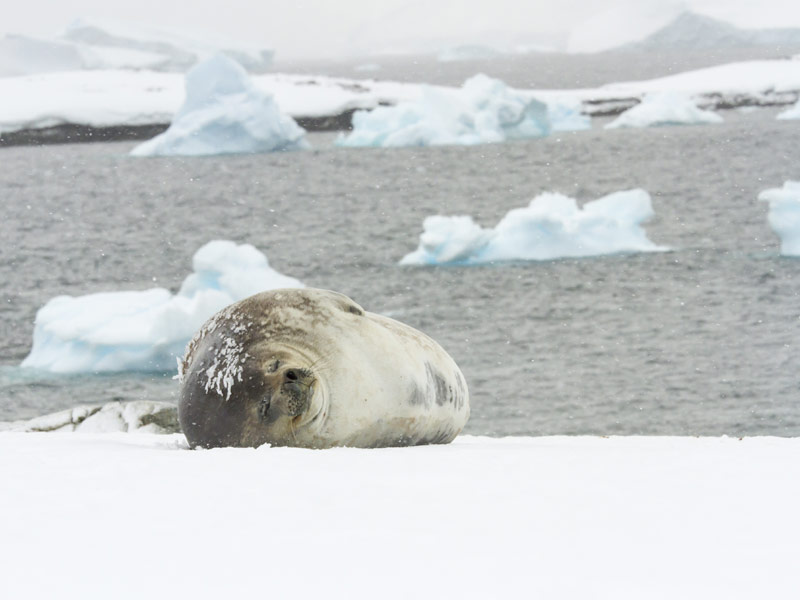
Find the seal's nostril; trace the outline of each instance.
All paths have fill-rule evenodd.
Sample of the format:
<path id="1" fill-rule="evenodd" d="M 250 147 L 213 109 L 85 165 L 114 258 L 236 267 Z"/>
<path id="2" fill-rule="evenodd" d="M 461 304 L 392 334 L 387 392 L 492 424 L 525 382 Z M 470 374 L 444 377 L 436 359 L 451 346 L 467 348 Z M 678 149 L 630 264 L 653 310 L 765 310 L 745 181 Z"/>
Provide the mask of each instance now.
<path id="1" fill-rule="evenodd" d="M 285 374 L 286 379 L 290 381 L 297 381 L 298 379 L 298 375 L 296 371 L 292 370 L 287 370 Z"/>

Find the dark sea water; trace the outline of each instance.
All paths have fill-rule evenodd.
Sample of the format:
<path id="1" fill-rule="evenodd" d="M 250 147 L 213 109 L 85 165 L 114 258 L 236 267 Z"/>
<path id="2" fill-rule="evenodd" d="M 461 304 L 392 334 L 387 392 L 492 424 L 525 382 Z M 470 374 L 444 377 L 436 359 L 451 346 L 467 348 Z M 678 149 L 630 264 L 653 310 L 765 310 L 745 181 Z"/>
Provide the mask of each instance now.
<path id="1" fill-rule="evenodd" d="M 414 149 L 349 149 L 332 147 L 333 135 L 311 134 L 314 151 L 237 157 L 131 159 L 131 142 L 0 148 L 0 420 L 24 418 L 78 404 L 123 399 L 176 400 L 177 385 L 168 374 L 50 376 L 16 368 L 30 349 L 35 311 L 55 295 L 167 287 L 175 291 L 190 270 L 193 251 L 214 238 L 251 243 L 266 253 L 273 267 L 310 285 L 342 291 L 370 310 L 390 315 L 432 335 L 453 355 L 467 377 L 473 403 L 468 433 L 493 435 L 616 434 L 800 435 L 800 259 L 779 257 L 779 242 L 766 223 L 767 205 L 755 200 L 760 191 L 800 177 L 800 122 L 778 122 L 772 108 L 749 113 L 726 111 L 721 125 L 635 130 L 594 130 L 495 145 Z M 525 205 L 541 191 L 560 191 L 582 202 L 635 186 L 651 193 L 656 217 L 647 227 L 650 239 L 673 252 L 461 268 L 399 267 L 399 258 L 416 248 L 424 217 L 434 214 L 471 214 L 483 226 L 492 226 L 510 209 Z"/>

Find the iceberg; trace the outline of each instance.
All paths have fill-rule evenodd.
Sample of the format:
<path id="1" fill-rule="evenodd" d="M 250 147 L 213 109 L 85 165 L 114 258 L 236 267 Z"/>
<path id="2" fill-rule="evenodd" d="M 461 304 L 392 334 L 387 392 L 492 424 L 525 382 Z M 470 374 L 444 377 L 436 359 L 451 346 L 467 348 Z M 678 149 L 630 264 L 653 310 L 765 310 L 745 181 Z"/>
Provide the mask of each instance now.
<path id="1" fill-rule="evenodd" d="M 582 103 L 576 98 L 566 99 L 562 98 L 557 100 L 547 102 L 547 115 L 550 122 L 551 131 L 574 131 L 591 129 L 591 117 L 582 113 Z"/>
<path id="2" fill-rule="evenodd" d="M 800 181 L 786 181 L 782 188 L 774 188 L 763 191 L 759 194 L 758 199 L 769 203 L 768 222 L 771 227 L 779 237 L 781 241 L 780 253 L 785 256 L 800 256 Z"/>
<path id="3" fill-rule="evenodd" d="M 229 304 L 264 290 L 291 287 L 304 287 L 301 282 L 277 272 L 270 267 L 266 256 L 251 245 L 218 240 L 207 243 L 193 255 L 193 271 L 183 282 L 179 292 L 174 295 L 164 288 L 135 291 L 105 292 L 76 297 L 62 296 L 51 299 L 37 312 L 34 329 L 32 350 L 20 366 L 60 373 L 134 371 L 166 372 L 176 369 L 176 358 L 181 356 L 188 341 L 209 317 Z"/>
<path id="4" fill-rule="evenodd" d="M 700 109 L 689 97 L 683 94 L 672 92 L 648 93 L 643 97 L 642 102 L 620 114 L 615 120 L 605 125 L 606 129 L 621 128 L 637 128 L 657 126 L 685 125 L 719 123 L 723 121 L 722 117 L 713 112 Z"/>
<path id="5" fill-rule="evenodd" d="M 800 100 L 799 98 L 795 105 L 788 109 L 778 114 L 776 118 L 780 120 L 791 120 L 800 119 Z"/>
<path id="6" fill-rule="evenodd" d="M 423 86 L 419 100 L 402 102 L 394 106 L 382 106 L 370 111 L 356 111 L 353 116 L 353 129 L 351 133 L 338 139 L 336 145 L 353 147 L 366 146 L 387 147 L 445 145 L 470 145 L 522 138 L 546 137 L 550 130 L 546 104 L 511 89 L 501 81 L 479 74 L 467 80 L 460 89 L 453 90 Z"/>
<path id="7" fill-rule="evenodd" d="M 218 54 L 193 67 L 186 75 L 186 99 L 174 117 L 170 126 L 165 132 L 135 147 L 130 154 L 134 156 L 196 156 L 280 151 L 309 148 L 304 131 L 290 116 L 281 113 L 272 96 L 256 87 L 241 66 L 226 56 Z"/>
<path id="8" fill-rule="evenodd" d="M 650 242 L 641 224 L 654 216 L 649 194 L 641 188 L 613 193 L 587 203 L 580 209 L 575 199 L 556 193 L 544 193 L 533 199 L 528 206 L 509 211 L 495 227 L 486 229 L 475 223 L 470 216 L 432 216 L 425 219 L 418 249 L 400 260 L 401 265 L 471 265 L 520 260 L 546 260 L 565 257 L 583 257 L 619 253 L 665 251 L 669 249 Z"/>

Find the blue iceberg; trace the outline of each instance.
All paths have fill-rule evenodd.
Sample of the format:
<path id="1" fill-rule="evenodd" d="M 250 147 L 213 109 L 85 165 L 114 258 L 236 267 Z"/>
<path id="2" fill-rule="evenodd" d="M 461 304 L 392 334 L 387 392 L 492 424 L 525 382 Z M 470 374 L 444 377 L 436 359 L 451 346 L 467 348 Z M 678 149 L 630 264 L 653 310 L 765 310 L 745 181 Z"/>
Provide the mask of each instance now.
<path id="1" fill-rule="evenodd" d="M 379 107 L 370 111 L 362 110 L 354 112 L 352 133 L 337 139 L 337 145 L 355 147 L 369 146 L 388 147 L 442 145 L 470 145 L 526 138 L 535 138 L 548 135 L 551 130 L 547 104 L 513 90 L 501 81 L 479 74 L 467 80 L 462 87 L 456 90 L 424 86 L 420 98 L 416 101 L 402 102 L 394 106 Z"/>
<path id="2" fill-rule="evenodd" d="M 432 216 L 425 219 L 418 248 L 399 262 L 404 265 L 471 265 L 520 260 L 546 260 L 567 257 L 584 257 L 620 253 L 666 251 L 666 247 L 658 246 L 649 240 L 641 224 L 654 216 L 649 194 L 641 188 L 613 193 L 580 207 L 574 199 L 555 193 L 544 193 L 532 200 L 528 206 L 509 211 L 494 228 L 484 228 L 474 222 L 470 216 Z"/>
<path id="3" fill-rule="evenodd" d="M 309 148 L 304 131 L 290 116 L 281 113 L 272 96 L 256 88 L 241 65 L 221 54 L 217 54 L 193 67 L 186 75 L 186 99 L 166 131 L 134 148 L 130 154 L 134 156 L 194 156 L 269 152 Z"/>
<path id="4" fill-rule="evenodd" d="M 176 368 L 176 358 L 182 356 L 187 343 L 207 319 L 227 305 L 264 290 L 291 287 L 304 287 L 301 282 L 277 272 L 270 267 L 266 256 L 249 244 L 238 245 L 230 241 L 211 241 L 199 249 L 193 257 L 193 273 L 186 277 L 177 295 L 161 287 L 140 291 L 122 291 L 99 293 L 76 297 L 62 296 L 51 299 L 36 314 L 32 350 L 20 366 L 60 373 L 132 371 L 170 371 Z"/>

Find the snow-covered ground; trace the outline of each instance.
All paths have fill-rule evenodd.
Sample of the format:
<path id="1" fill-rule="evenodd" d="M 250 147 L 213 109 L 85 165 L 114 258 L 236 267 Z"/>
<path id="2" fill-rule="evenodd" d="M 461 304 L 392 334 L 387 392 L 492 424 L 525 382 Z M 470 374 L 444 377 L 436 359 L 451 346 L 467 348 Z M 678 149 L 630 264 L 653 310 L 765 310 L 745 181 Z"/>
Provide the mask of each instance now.
<path id="1" fill-rule="evenodd" d="M 641 188 L 613 193 L 579 207 L 575 199 L 556 193 L 544 193 L 533 199 L 528 206 L 509 211 L 494 228 L 486 229 L 474 222 L 470 216 L 432 216 L 425 219 L 418 249 L 402 258 L 400 265 L 469 265 L 518 260 L 546 260 L 563 257 L 580 257 L 629 252 L 667 251 L 648 239 L 642 224 L 654 216 L 649 194 Z"/>
<path id="2" fill-rule="evenodd" d="M 223 54 L 217 54 L 195 65 L 186 75 L 186 99 L 166 131 L 134 148 L 130 154 L 136 156 L 162 156 L 173 155 L 192 156 L 283 151 L 309 148 L 304 131 L 291 117 L 280 112 L 272 96 L 255 87 L 243 67 Z"/>
<path id="3" fill-rule="evenodd" d="M 776 188 L 765 190 L 759 194 L 759 200 L 765 201 L 769 203 L 768 221 L 771 227 L 779 237 L 781 241 L 781 254 L 785 256 L 800 256 L 800 181 L 786 181 L 782 188 Z"/>
<path id="4" fill-rule="evenodd" d="M 0 96 L 3 100 L 3 110 L 0 116 L 0 133 L 71 123 L 98 126 L 168 123 L 184 101 L 183 77 L 179 74 L 144 71 L 79 71 L 0 78 Z M 562 103 L 584 103 L 584 111 L 603 111 L 623 99 L 629 107 L 646 93 L 672 91 L 690 95 L 703 107 L 727 103 L 758 104 L 795 101 L 800 90 L 800 60 L 763 60 L 727 64 L 645 81 L 610 84 L 599 88 L 567 90 L 515 90 L 551 105 Z M 313 117 L 338 115 L 350 110 L 419 100 L 425 87 L 452 92 L 457 88 L 381 81 L 280 74 L 266 74 L 253 77 L 255 86 L 274 96 L 280 110 L 293 117 Z"/>
<path id="5" fill-rule="evenodd" d="M 264 290 L 288 287 L 302 287 L 303 283 L 279 273 L 270 267 L 266 256 L 250 245 L 217 240 L 205 244 L 193 256 L 193 273 L 187 276 L 177 295 L 162 287 L 141 291 L 122 291 L 99 293 L 76 297 L 60 296 L 52 299 L 37 312 L 31 351 L 21 366 L 58 372 L 169 371 L 176 369 L 176 358 L 182 356 L 187 343 L 206 320 L 227 305 Z"/>
<path id="6" fill-rule="evenodd" d="M 620 128 L 635 128 L 659 126 L 704 124 L 719 123 L 723 121 L 722 117 L 714 112 L 700 109 L 691 98 L 676 92 L 657 92 L 646 94 L 640 103 L 622 113 L 613 121 L 604 126 L 609 129 Z"/>
<path id="7" fill-rule="evenodd" d="M 0 433 L 0 468 L 4 489 L 0 514 L 0 587 L 4 598 L 212 598 L 257 595 L 273 598 L 606 598 L 624 599 L 795 598 L 798 590 L 797 549 L 800 527 L 797 499 L 800 489 L 800 440 L 779 438 L 561 437 L 492 439 L 461 436 L 451 445 L 373 450 L 339 449 L 320 451 L 279 448 L 188 451 L 183 435 L 46 433 Z"/>
<path id="8" fill-rule="evenodd" d="M 481 74 L 468 79 L 459 90 L 445 90 L 428 86 L 422 87 L 422 96 L 414 102 L 402 102 L 394 106 L 382 106 L 370 111 L 357 111 L 353 116 L 353 131 L 337 140 L 338 145 L 355 147 L 366 146 L 389 147 L 443 145 L 467 145 L 546 136 L 550 130 L 547 105 L 533 98 L 513 91 L 501 81 Z"/>

